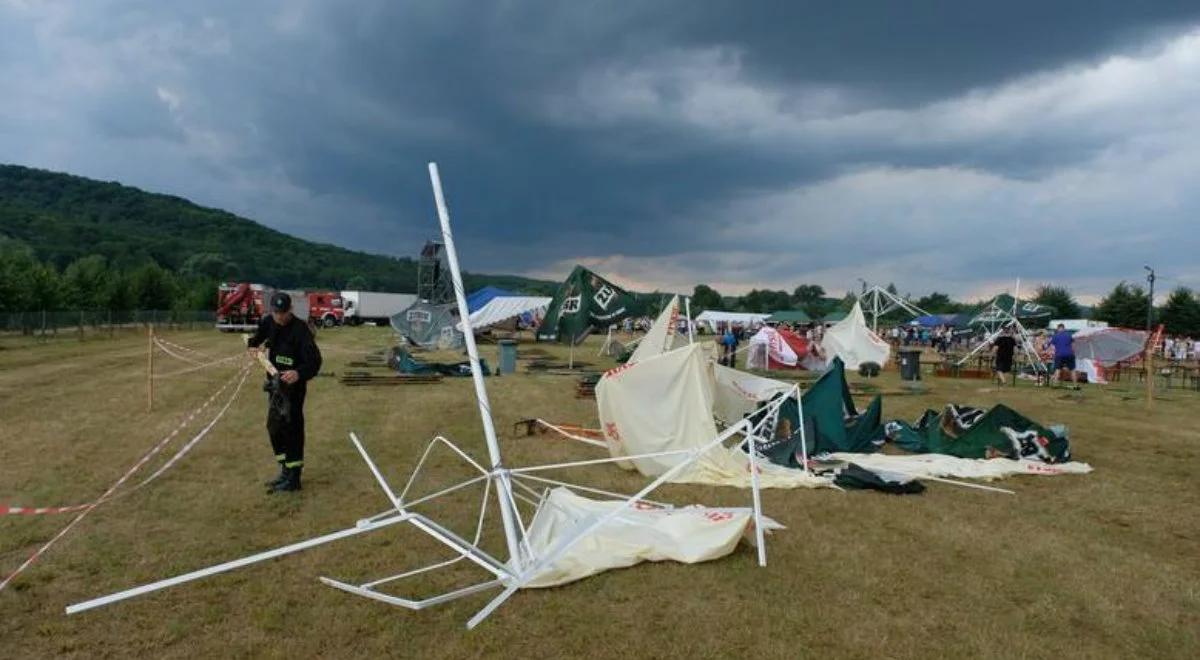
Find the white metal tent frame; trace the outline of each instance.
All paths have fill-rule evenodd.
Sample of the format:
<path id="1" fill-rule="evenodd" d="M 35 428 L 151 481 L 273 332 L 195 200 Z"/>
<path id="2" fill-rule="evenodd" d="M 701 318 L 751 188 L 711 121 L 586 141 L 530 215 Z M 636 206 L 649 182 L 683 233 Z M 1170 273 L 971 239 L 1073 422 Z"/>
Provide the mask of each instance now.
<path id="1" fill-rule="evenodd" d="M 757 447 L 768 440 L 766 427 L 786 397 L 779 397 L 756 424 L 745 418 L 702 445 L 687 449 L 515 468 L 503 465 L 473 333 L 464 333 L 490 465 L 487 469 L 450 441 L 440 436 L 430 442 L 402 492 L 397 496 L 355 434 L 349 436 L 390 503 L 392 508 L 358 521 L 351 527 L 214 566 L 68 606 L 67 615 L 99 607 L 400 523 L 410 524 L 452 550 L 456 556 L 423 567 L 356 585 L 322 576 L 321 582 L 356 595 L 415 610 L 422 609 L 495 588 L 504 590 L 466 622 L 472 629 L 521 588 L 525 586 L 582 540 L 640 503 L 664 508 L 670 506 L 644 499 L 706 453 L 739 434 L 745 434 L 749 447 L 753 516 L 759 564 L 765 567 L 766 553 L 758 474 L 761 457 Z M 583 520 L 546 553 L 536 554 L 528 541 L 528 529 L 517 506 L 517 498 L 536 505 L 547 501 L 535 489 L 550 484 L 621 499 L 621 505 L 600 516 Z M 678 456 L 681 461 L 631 496 L 540 477 L 535 472 L 664 456 Z M 465 558 L 492 575 L 491 579 L 420 600 L 406 599 L 379 591 L 377 587 L 457 563 Z M 417 505 L 482 482 L 485 486 L 474 538 L 469 541 L 430 518 L 412 510 Z M 405 500 L 434 447 L 447 447 L 478 472 L 477 476 L 414 500 Z M 436 164 L 431 162 L 428 167 L 461 318 L 467 318 L 465 296 L 447 209 Z M 480 541 L 492 490 L 496 496 L 509 558 L 506 562 L 481 548 Z M 536 502 L 513 487 L 535 496 Z M 799 396 L 797 387 L 790 394 Z"/>
<path id="2" fill-rule="evenodd" d="M 858 295 L 859 302 L 863 305 L 865 312 L 872 316 L 872 331 L 877 333 L 878 319 L 896 310 L 903 310 L 915 318 L 921 316 L 928 315 L 928 312 L 913 304 L 907 300 L 877 285 L 871 285 Z"/>
<path id="3" fill-rule="evenodd" d="M 1032 335 L 1019 319 L 1016 308 L 1019 304 L 1019 296 L 1014 294 L 1014 302 L 1011 310 L 1005 310 L 996 305 L 994 300 L 988 308 L 976 318 L 980 318 L 986 314 L 986 323 L 996 324 L 985 337 L 981 343 L 974 348 L 956 363 L 959 367 L 992 344 L 993 341 L 1010 328 L 1014 329 L 1023 352 L 1029 364 L 1039 376 L 1049 374 L 1049 369 L 1042 360 L 1033 344 Z M 1017 294 L 1021 291 L 1019 278 L 1016 287 Z"/>

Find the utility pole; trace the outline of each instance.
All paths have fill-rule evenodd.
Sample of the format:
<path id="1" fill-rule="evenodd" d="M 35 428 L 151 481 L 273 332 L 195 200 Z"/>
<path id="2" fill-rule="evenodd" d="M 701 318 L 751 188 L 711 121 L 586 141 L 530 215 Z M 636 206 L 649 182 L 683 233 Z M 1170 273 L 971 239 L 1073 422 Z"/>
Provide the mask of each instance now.
<path id="1" fill-rule="evenodd" d="M 1147 407 L 1153 406 L 1154 370 L 1155 333 L 1153 327 L 1153 310 L 1155 271 L 1147 265 L 1143 267 L 1148 271 L 1147 279 L 1149 286 L 1149 295 L 1147 317 L 1147 341 L 1144 359 L 1146 372 Z"/>
<path id="2" fill-rule="evenodd" d="M 1152 332 L 1153 328 L 1153 312 L 1154 286 L 1156 278 L 1155 271 L 1147 265 L 1143 267 L 1148 272 L 1147 279 L 1149 287 L 1149 302 L 1147 316 L 1147 333 Z"/>

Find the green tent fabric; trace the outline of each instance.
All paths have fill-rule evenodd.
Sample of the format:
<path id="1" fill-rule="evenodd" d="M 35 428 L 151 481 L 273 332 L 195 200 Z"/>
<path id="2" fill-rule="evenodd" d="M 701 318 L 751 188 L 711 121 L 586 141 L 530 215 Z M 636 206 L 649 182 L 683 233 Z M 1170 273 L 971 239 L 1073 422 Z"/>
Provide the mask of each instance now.
<path id="1" fill-rule="evenodd" d="M 439 374 L 444 376 L 467 377 L 471 376 L 470 365 L 469 361 L 454 363 L 426 362 L 413 358 L 409 352 L 398 346 L 393 352 L 390 362 L 395 370 L 402 374 L 418 375 Z M 485 359 L 480 358 L 480 366 L 483 375 L 490 377 L 491 373 Z"/>
<path id="2" fill-rule="evenodd" d="M 775 312 L 764 321 L 767 323 L 798 323 L 807 324 L 812 322 L 811 317 L 802 310 L 783 310 Z"/>
<path id="3" fill-rule="evenodd" d="M 1015 304 L 1015 316 L 1022 321 L 1050 319 L 1056 311 L 1053 307 L 1025 300 L 1015 300 L 1013 296 L 1008 294 L 1000 294 L 980 307 L 975 317 L 970 321 L 971 325 L 986 325 L 1006 320 L 1013 313 Z"/>
<path id="4" fill-rule="evenodd" d="M 948 404 L 943 411 L 928 410 L 912 425 L 900 420 L 888 422 L 886 428 L 887 437 L 899 447 L 913 453 L 937 453 L 971 459 L 1003 457 L 1013 459 L 1039 460 L 1049 463 L 1069 462 L 1071 458 L 1070 444 L 1065 431 L 1045 427 L 1025 417 L 1003 404 L 999 404 L 988 410 Z"/>
<path id="5" fill-rule="evenodd" d="M 862 414 L 857 411 L 846 380 L 844 365 L 840 358 L 835 357 L 828 370 L 809 388 L 802 394 L 806 446 L 809 456 L 830 452 L 867 453 L 876 451 L 885 438 L 882 424 L 882 398 L 876 395 Z M 801 440 L 798 406 L 794 396 L 781 405 L 773 440 L 759 446 L 760 452 L 775 464 L 800 468 Z"/>
<path id="6" fill-rule="evenodd" d="M 537 340 L 542 341 L 568 340 L 577 345 L 593 330 L 604 329 L 634 313 L 636 306 L 633 296 L 619 287 L 581 266 L 577 265 L 553 297 L 537 333 Z"/>

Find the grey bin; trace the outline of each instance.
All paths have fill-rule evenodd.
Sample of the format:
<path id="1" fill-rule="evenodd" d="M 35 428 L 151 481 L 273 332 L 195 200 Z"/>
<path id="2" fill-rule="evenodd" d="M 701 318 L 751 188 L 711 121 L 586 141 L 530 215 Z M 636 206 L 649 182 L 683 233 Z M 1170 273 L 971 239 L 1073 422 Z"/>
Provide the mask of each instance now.
<path id="1" fill-rule="evenodd" d="M 499 356 L 498 373 L 515 373 L 516 369 L 517 349 L 517 342 L 513 340 L 501 340 L 498 342 L 499 348 Z"/>
<path id="2" fill-rule="evenodd" d="M 920 380 L 920 364 L 921 350 L 898 350 L 900 373 L 901 379 L 905 381 L 913 381 Z"/>

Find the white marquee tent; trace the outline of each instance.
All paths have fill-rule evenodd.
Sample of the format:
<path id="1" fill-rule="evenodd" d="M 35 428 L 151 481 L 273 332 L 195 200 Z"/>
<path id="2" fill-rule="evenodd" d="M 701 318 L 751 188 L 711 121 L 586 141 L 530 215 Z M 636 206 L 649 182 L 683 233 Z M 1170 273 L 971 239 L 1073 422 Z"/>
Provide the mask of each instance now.
<path id="1" fill-rule="evenodd" d="M 482 307 L 470 314 L 469 321 L 471 329 L 477 331 L 500 324 L 527 313 L 543 313 L 553 299 L 549 297 L 523 296 L 497 296 L 489 301 Z M 458 329 L 463 330 L 460 322 Z"/>

